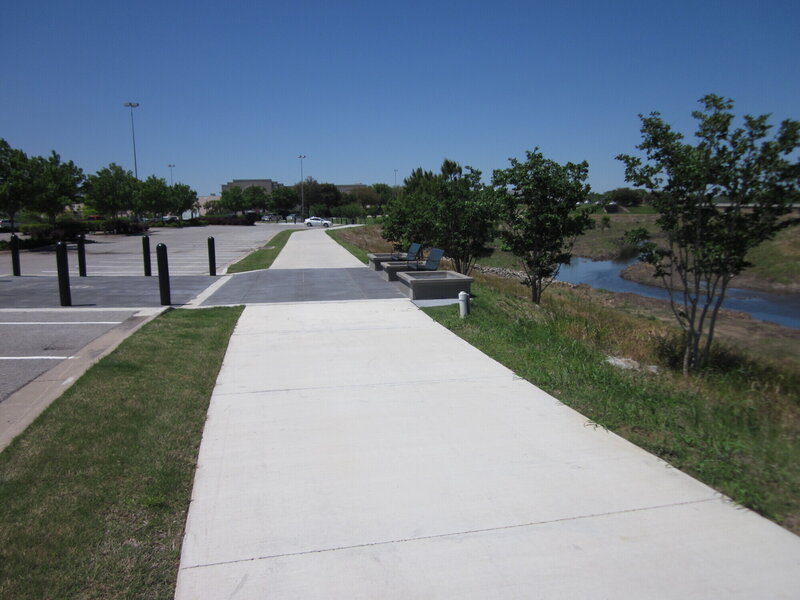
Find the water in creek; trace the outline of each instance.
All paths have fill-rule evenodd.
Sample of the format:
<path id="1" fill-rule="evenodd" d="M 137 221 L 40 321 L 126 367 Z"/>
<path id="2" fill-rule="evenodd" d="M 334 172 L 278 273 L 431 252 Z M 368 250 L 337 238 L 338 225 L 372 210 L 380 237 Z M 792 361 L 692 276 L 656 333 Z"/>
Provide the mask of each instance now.
<path id="1" fill-rule="evenodd" d="M 615 292 L 629 292 L 652 298 L 669 299 L 667 291 L 659 287 L 643 285 L 620 277 L 621 271 L 638 260 L 634 259 L 620 262 L 610 261 L 594 261 L 574 256 L 569 265 L 562 265 L 557 280 L 575 284 L 585 283 L 595 288 L 600 288 Z M 800 329 L 800 295 L 794 294 L 781 295 L 742 289 L 730 288 L 723 303 L 723 308 L 746 313 L 756 319 L 773 322 L 783 326 Z"/>

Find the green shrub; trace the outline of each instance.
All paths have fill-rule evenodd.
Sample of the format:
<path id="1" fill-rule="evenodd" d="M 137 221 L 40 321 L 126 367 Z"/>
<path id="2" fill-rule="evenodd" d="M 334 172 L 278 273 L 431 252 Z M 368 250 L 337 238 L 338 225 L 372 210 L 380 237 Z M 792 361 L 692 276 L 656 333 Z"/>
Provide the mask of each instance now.
<path id="1" fill-rule="evenodd" d="M 29 236 L 31 240 L 52 240 L 53 226 L 49 224 L 33 223 L 28 223 L 21 226 L 19 231 Z"/>
<path id="2" fill-rule="evenodd" d="M 127 218 L 119 218 L 117 219 L 110 219 L 102 222 L 99 229 L 107 233 L 114 233 L 124 235 L 140 234 L 147 231 L 150 227 L 145 223 L 134 222 Z"/>

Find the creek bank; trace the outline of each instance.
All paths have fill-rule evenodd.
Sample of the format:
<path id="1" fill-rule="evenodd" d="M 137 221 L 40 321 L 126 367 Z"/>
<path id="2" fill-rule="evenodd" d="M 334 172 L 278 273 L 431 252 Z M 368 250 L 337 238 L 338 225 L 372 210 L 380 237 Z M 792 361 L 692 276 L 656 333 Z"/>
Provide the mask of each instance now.
<path id="1" fill-rule="evenodd" d="M 729 287 L 775 294 L 800 294 L 800 284 L 795 283 L 787 284 L 775 282 L 746 272 L 733 278 Z M 620 276 L 624 279 L 645 285 L 667 289 L 661 279 L 654 276 L 654 267 L 646 263 L 638 262 L 627 267 L 621 271 Z"/>

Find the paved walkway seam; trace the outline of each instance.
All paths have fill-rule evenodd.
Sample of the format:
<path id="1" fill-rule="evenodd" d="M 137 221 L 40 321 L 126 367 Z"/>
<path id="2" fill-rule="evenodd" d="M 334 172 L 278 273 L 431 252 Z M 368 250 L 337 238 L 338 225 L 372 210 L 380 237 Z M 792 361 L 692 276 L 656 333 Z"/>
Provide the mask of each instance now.
<path id="1" fill-rule="evenodd" d="M 194 565 L 182 567 L 182 570 L 187 570 L 233 564 L 298 556 L 344 551 L 355 549 L 381 546 L 472 535 L 507 530 L 527 528 L 557 523 L 607 517 L 624 514 L 654 511 L 681 506 L 695 505 L 718 501 L 736 503 L 719 493 L 718 497 L 682 502 L 672 503 L 585 515 L 580 515 L 556 519 L 478 529 L 444 533 L 432 535 L 365 543 L 339 547 L 318 549 L 289 553 L 253 557 L 245 559 Z"/>
<path id="2" fill-rule="evenodd" d="M 200 305 L 221 287 L 231 279 L 231 275 L 224 275 L 203 291 L 188 302 L 185 306 L 188 307 L 196 307 Z"/>
<path id="3" fill-rule="evenodd" d="M 445 384 L 457 382 L 470 382 L 515 381 L 522 378 L 503 375 L 498 376 L 491 376 L 468 378 L 428 379 L 413 380 L 379 383 L 350 384 L 344 385 L 277 388 L 268 388 L 255 390 L 224 392 L 214 392 L 218 397 L 233 396 L 246 396 L 254 394 L 282 393 L 287 392 L 334 390 L 351 389 L 383 388 L 425 384 L 426 385 Z M 559 400 L 557 403 L 563 405 Z"/>

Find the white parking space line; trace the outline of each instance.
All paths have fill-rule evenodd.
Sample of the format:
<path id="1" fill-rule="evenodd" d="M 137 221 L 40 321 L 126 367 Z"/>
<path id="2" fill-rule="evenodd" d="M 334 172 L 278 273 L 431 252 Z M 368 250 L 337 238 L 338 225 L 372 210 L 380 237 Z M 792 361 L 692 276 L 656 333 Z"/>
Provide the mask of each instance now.
<path id="1" fill-rule="evenodd" d="M 0 360 L 66 360 L 73 359 L 73 356 L 25 356 L 15 357 L 0 357 Z"/>
<path id="2" fill-rule="evenodd" d="M 41 322 L 0 322 L 0 326 L 5 325 L 113 325 L 122 323 L 122 321 L 61 321 L 63 322 L 55 321 L 45 321 Z"/>

